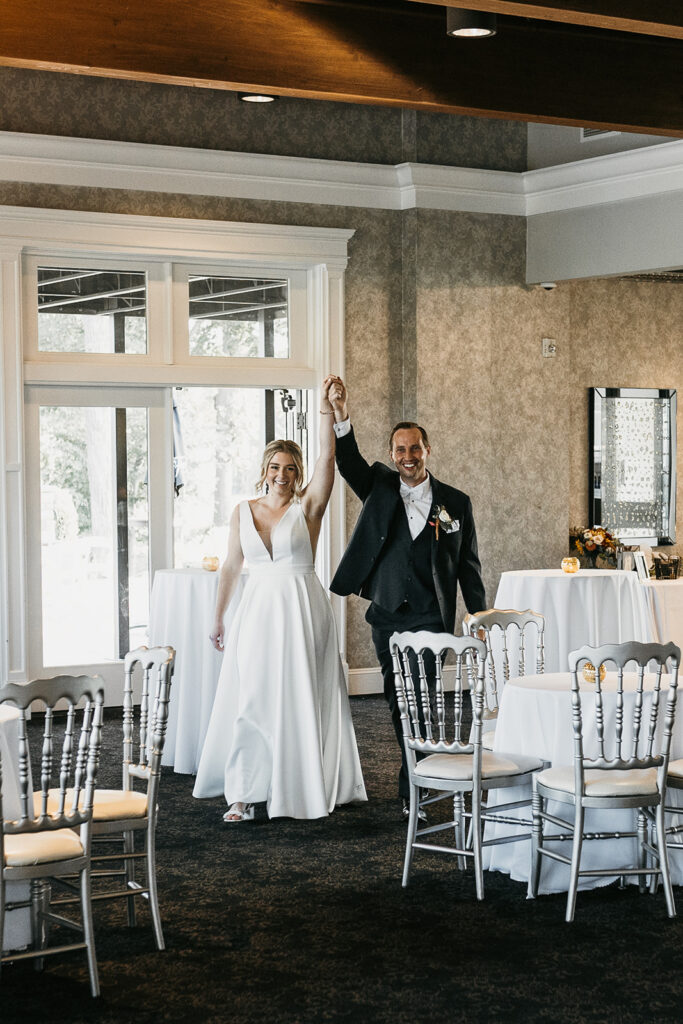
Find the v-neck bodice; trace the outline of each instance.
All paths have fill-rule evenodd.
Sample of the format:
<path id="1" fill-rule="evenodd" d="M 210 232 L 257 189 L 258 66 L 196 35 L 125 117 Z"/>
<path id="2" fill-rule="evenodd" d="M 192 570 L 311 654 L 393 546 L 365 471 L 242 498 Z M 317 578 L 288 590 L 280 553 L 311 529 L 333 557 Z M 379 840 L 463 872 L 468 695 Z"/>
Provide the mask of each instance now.
<path id="1" fill-rule="evenodd" d="M 314 571 L 312 551 L 309 532 L 301 504 L 297 502 L 293 502 L 271 530 L 271 555 L 257 530 L 249 503 L 245 501 L 240 504 L 240 537 L 243 551 L 250 574 L 261 572 L 307 573 Z"/>

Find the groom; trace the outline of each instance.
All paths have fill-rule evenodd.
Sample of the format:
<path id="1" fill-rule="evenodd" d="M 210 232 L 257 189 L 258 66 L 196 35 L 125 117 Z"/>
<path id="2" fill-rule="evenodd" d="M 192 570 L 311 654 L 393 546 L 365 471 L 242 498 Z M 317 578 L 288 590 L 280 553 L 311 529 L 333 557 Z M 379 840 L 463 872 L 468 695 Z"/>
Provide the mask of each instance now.
<path id="1" fill-rule="evenodd" d="M 349 419 L 346 388 L 340 380 L 329 392 L 335 418 L 336 460 L 340 473 L 363 503 L 361 514 L 329 589 L 340 596 L 357 593 L 371 601 L 366 614 L 383 677 L 384 693 L 402 754 L 399 785 L 404 817 L 408 817 L 409 784 L 400 717 L 395 692 L 393 666 L 389 640 L 394 630 L 454 632 L 458 581 L 469 612 L 482 611 L 486 606 L 471 503 L 468 495 L 437 480 L 426 468 L 431 451 L 426 431 L 414 422 L 401 422 L 390 433 L 389 456 L 397 472 L 380 462 L 368 463 L 359 451 Z"/>

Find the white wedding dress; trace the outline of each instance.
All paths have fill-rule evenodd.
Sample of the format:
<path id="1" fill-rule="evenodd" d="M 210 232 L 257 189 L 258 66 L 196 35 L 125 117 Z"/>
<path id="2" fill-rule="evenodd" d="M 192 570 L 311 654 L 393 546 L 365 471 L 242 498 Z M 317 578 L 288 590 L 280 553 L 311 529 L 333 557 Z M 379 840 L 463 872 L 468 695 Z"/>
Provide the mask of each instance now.
<path id="1" fill-rule="evenodd" d="M 249 573 L 242 597 L 228 634 L 213 708 L 196 778 L 194 797 L 207 798 L 224 794 L 228 804 L 266 802 L 268 815 L 310 819 L 327 815 L 336 805 L 367 799 L 360 765 L 331 606 L 314 569 L 309 532 L 300 502 L 292 503 L 271 532 L 272 559 L 255 527 L 249 503 L 239 505 L 240 538 Z"/>

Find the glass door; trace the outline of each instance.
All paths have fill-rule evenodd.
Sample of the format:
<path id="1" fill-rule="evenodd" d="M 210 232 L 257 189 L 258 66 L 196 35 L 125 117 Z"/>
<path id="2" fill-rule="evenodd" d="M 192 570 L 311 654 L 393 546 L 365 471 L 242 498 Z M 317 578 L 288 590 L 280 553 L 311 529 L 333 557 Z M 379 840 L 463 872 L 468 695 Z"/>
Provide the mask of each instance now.
<path id="1" fill-rule="evenodd" d="M 122 678 L 121 660 L 127 651 L 148 641 L 149 603 L 153 575 L 156 568 L 199 566 L 205 554 L 225 557 L 230 515 L 238 501 L 254 496 L 264 444 L 278 436 L 298 441 L 308 459 L 308 392 L 299 388 L 127 387 L 90 386 L 84 387 L 35 386 L 26 388 L 30 671 L 33 676 L 70 672 L 99 672 L 108 683 L 108 703 L 115 703 Z"/>
<path id="2" fill-rule="evenodd" d="M 147 641 L 151 571 L 169 545 L 164 538 L 164 495 L 172 478 L 172 457 L 165 458 L 165 423 L 169 415 L 169 389 L 63 388 L 27 388 L 26 405 L 28 467 L 28 492 L 31 674 L 37 675 L 59 670 L 98 671 L 109 679 L 120 676 L 120 661 L 128 650 Z M 152 545 L 152 521 L 158 534 Z"/>

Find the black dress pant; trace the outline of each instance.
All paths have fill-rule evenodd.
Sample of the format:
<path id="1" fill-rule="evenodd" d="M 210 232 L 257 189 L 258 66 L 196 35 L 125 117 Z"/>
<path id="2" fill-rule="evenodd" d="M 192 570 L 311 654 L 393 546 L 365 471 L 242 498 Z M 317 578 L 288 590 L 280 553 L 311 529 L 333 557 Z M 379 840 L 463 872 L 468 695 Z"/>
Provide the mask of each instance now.
<path id="1" fill-rule="evenodd" d="M 425 622 L 421 620 L 415 625 L 402 619 L 390 629 L 385 623 L 372 625 L 372 637 L 383 678 L 385 699 L 388 703 L 394 729 L 401 752 L 401 765 L 398 780 L 398 796 L 408 800 L 410 793 L 409 776 L 403 740 L 403 733 L 395 686 L 393 661 L 389 643 L 391 635 L 397 630 L 426 630 L 436 632 L 444 632 L 444 627 L 441 618 Z M 416 697 L 418 704 L 419 720 L 423 722 L 423 711 L 418 683 L 417 658 L 410 654 L 411 673 L 416 684 Z M 435 682 L 434 670 L 435 661 L 432 655 L 426 654 L 424 661 L 429 691 L 433 693 Z"/>

